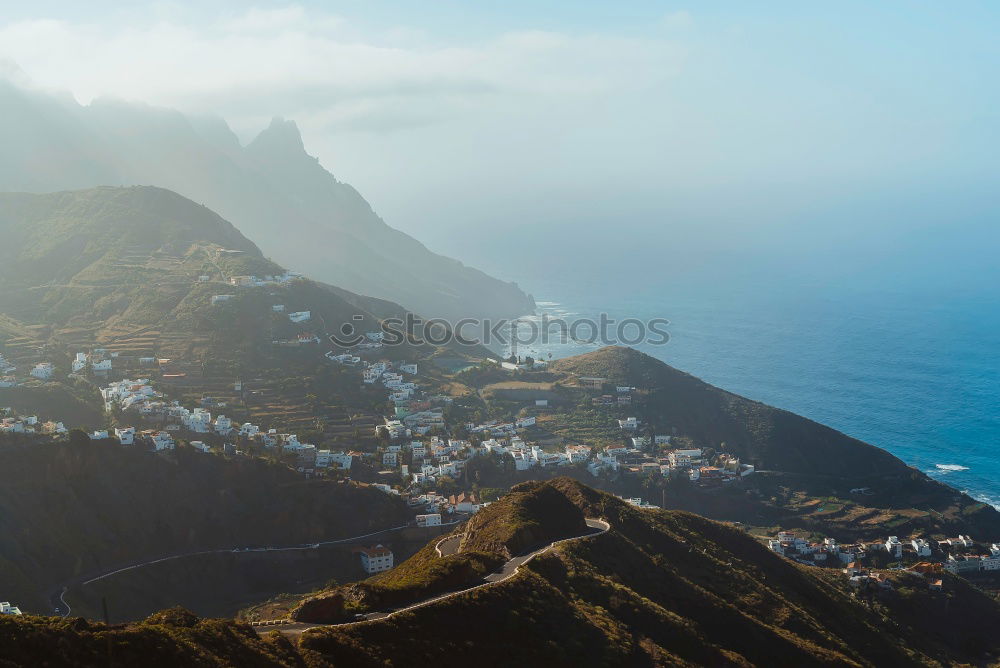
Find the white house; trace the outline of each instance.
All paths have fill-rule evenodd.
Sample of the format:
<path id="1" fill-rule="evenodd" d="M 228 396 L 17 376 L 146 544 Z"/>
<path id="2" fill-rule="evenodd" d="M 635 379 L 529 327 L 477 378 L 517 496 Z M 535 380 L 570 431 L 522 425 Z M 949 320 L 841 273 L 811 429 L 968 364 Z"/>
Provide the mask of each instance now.
<path id="1" fill-rule="evenodd" d="M 897 536 L 890 536 L 885 544 L 886 551 L 892 556 L 896 558 L 902 558 L 902 544 Z"/>
<path id="2" fill-rule="evenodd" d="M 134 443 L 135 431 L 135 427 L 126 427 L 122 428 L 115 428 L 114 432 L 121 445 L 131 445 Z"/>
<path id="3" fill-rule="evenodd" d="M 417 526 L 425 527 L 428 526 L 437 526 L 441 525 L 441 517 L 440 513 L 432 513 L 430 514 L 416 515 L 416 522 Z"/>
<path id="4" fill-rule="evenodd" d="M 175 449 L 175 444 L 170 434 L 164 431 L 161 431 L 156 434 L 152 438 L 154 450 L 156 451 L 171 450 Z"/>
<path id="5" fill-rule="evenodd" d="M 109 438 L 109 432 L 106 430 L 98 430 L 90 433 L 90 440 L 100 440 Z"/>
<path id="6" fill-rule="evenodd" d="M 232 430 L 232 423 L 231 419 L 223 415 L 219 415 L 215 421 L 214 426 L 216 433 L 224 436 L 229 434 Z"/>
<path id="7" fill-rule="evenodd" d="M 241 436 L 245 436 L 249 438 L 254 438 L 260 431 L 259 426 L 251 423 L 243 423 L 240 428 L 239 433 Z"/>
<path id="8" fill-rule="evenodd" d="M 412 375 L 417 375 L 418 370 L 417 364 L 413 363 L 408 364 L 401 364 L 399 367 L 400 371 Z"/>
<path id="9" fill-rule="evenodd" d="M 637 437 L 632 437 L 631 441 L 633 448 L 639 449 L 650 446 L 650 438 L 647 436 L 639 436 Z"/>
<path id="10" fill-rule="evenodd" d="M 207 453 L 211 452 L 211 448 L 205 443 L 201 441 L 191 441 L 190 444 L 193 448 L 201 452 Z"/>
<path id="11" fill-rule="evenodd" d="M 947 543 L 951 546 L 960 546 L 966 548 L 972 547 L 975 544 L 969 536 L 960 534 L 957 538 L 951 538 L 947 539 Z"/>
<path id="12" fill-rule="evenodd" d="M 75 353 L 75 357 L 71 365 L 71 368 L 74 373 L 81 371 L 86 368 L 88 361 L 88 357 L 86 353 L 82 352 Z"/>
<path id="13" fill-rule="evenodd" d="M 910 541 L 918 557 L 927 557 L 931 556 L 931 548 L 929 542 L 925 539 L 921 538 L 917 538 Z"/>
<path id="14" fill-rule="evenodd" d="M 294 323 L 299 323 L 311 320 L 311 311 L 303 311 L 301 312 L 293 312 L 288 314 L 289 320 Z"/>
<path id="15" fill-rule="evenodd" d="M 690 466 L 702 457 L 702 453 L 700 449 L 679 449 L 668 453 L 668 459 L 672 467 L 679 467 Z"/>
<path id="16" fill-rule="evenodd" d="M 91 367 L 94 372 L 106 372 L 112 369 L 112 359 L 104 359 L 106 360 L 96 361 L 92 362 Z"/>
<path id="17" fill-rule="evenodd" d="M 54 366 L 48 362 L 40 362 L 30 371 L 30 375 L 41 380 L 48 380 L 54 375 Z"/>
<path id="18" fill-rule="evenodd" d="M 399 452 L 388 451 L 383 453 L 382 462 L 384 467 L 389 467 L 394 468 L 398 466 L 399 460 Z"/>
<path id="19" fill-rule="evenodd" d="M 619 419 L 618 422 L 621 429 L 626 430 L 634 430 L 638 428 L 638 421 L 636 417 L 629 417 L 625 419 Z"/>
<path id="20" fill-rule="evenodd" d="M 359 550 L 362 566 L 368 574 L 372 574 L 390 570 L 393 566 L 393 554 L 391 550 L 380 544 L 370 548 L 363 548 Z"/>
<path id="21" fill-rule="evenodd" d="M 207 433 L 211 432 L 212 418 L 210 411 L 199 407 L 188 413 L 182 415 L 182 423 L 187 429 L 196 433 Z"/>
<path id="22" fill-rule="evenodd" d="M 996 556 L 984 556 L 981 557 L 981 566 L 984 571 L 1000 570 L 1000 557 Z"/>
<path id="23" fill-rule="evenodd" d="M 16 606 L 11 605 L 9 602 L 0 602 L 0 614 L 11 615 L 22 615 L 21 610 Z"/>
<path id="24" fill-rule="evenodd" d="M 275 313 L 280 313 L 284 312 L 285 308 L 286 307 L 282 304 L 274 304 L 276 305 L 272 305 L 272 311 Z"/>
<path id="25" fill-rule="evenodd" d="M 341 469 L 346 470 L 350 470 L 353 460 L 353 454 L 342 452 L 336 452 L 331 454 L 330 460 L 331 464 L 336 464 Z"/>
<path id="26" fill-rule="evenodd" d="M 216 305 L 221 303 L 232 299 L 235 295 L 227 294 L 221 294 L 219 295 L 213 295 L 210 300 L 212 305 Z"/>

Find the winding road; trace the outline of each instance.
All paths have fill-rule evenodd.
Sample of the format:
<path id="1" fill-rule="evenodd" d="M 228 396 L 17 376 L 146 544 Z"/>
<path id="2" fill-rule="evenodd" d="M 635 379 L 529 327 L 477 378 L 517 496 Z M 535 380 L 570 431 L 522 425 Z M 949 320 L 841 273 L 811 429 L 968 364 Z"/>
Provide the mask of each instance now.
<path id="1" fill-rule="evenodd" d="M 124 572 L 163 562 L 202 555 L 230 553 L 254 553 L 291 551 L 317 549 L 321 547 L 353 542 L 403 529 L 410 525 L 401 525 L 362 535 L 305 544 L 281 547 L 263 547 L 223 548 L 179 553 L 131 564 L 111 570 L 78 577 L 56 588 L 48 597 L 56 613 L 64 617 L 69 617 L 71 609 L 65 599 L 66 592 L 73 586 L 84 586 Z M 447 523 L 454 524 L 459 522 Z"/>
<path id="2" fill-rule="evenodd" d="M 393 611 L 369 613 L 354 621 L 335 624 L 320 624 L 295 622 L 261 623 L 255 627 L 259 634 L 275 630 L 287 634 L 296 635 L 311 629 L 344 626 L 382 619 L 419 608 L 471 591 L 505 581 L 515 576 L 521 567 L 536 557 L 562 544 L 579 540 L 591 538 L 607 532 L 610 528 L 609 522 L 601 519 L 587 518 L 586 523 L 589 530 L 583 534 L 555 541 L 537 550 L 513 558 L 506 562 L 501 569 L 485 577 L 483 582 L 463 589 L 432 597 Z M 443 539 L 435 546 L 438 554 L 453 554 L 459 543 L 454 536 Z"/>

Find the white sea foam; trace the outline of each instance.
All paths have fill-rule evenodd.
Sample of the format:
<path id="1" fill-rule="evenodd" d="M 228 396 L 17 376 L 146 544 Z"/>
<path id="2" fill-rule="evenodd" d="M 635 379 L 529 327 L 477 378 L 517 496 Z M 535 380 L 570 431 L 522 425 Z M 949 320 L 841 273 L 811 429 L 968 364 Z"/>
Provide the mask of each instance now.
<path id="1" fill-rule="evenodd" d="M 935 464 L 935 466 L 939 471 L 948 472 L 953 472 L 969 470 L 969 467 L 961 465 L 955 464 Z"/>

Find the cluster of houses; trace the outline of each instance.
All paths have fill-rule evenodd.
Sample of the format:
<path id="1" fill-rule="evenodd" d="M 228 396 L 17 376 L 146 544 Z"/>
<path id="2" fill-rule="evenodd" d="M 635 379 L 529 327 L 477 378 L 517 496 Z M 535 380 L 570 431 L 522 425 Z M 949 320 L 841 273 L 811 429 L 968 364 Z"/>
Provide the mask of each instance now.
<path id="1" fill-rule="evenodd" d="M 115 359 L 119 354 L 115 352 L 109 352 L 104 349 L 95 349 L 89 353 L 85 352 L 77 352 L 74 357 L 71 363 L 71 369 L 72 373 L 81 373 L 88 370 L 97 375 L 106 375 L 112 370 L 114 357 Z M 155 358 L 143 358 L 149 366 L 155 363 Z"/>
<path id="2" fill-rule="evenodd" d="M 228 440 L 250 440 L 267 449 L 276 449 L 296 454 L 296 466 L 302 471 L 333 467 L 348 470 L 355 457 L 362 456 L 357 452 L 345 452 L 317 449 L 315 445 L 301 442 L 295 434 L 280 433 L 274 429 L 264 430 L 252 423 L 237 424 L 225 415 L 214 415 L 205 407 L 186 408 L 176 401 L 168 402 L 150 385 L 148 379 L 131 380 L 123 379 L 101 389 L 106 409 L 110 412 L 117 408 L 122 411 L 134 410 L 142 417 L 168 422 L 165 430 L 136 433 L 133 427 L 114 429 L 114 436 L 123 445 L 132 445 L 138 442 L 149 442 L 155 451 L 174 449 L 176 445 L 170 432 L 183 429 L 192 434 L 204 435 L 213 434 Z M 191 441 L 192 447 L 204 452 L 212 450 L 204 441 Z M 100 431 L 92 433 L 92 438 L 110 438 L 109 432 Z M 235 452 L 235 446 L 229 445 L 225 450 Z"/>
<path id="3" fill-rule="evenodd" d="M 821 542 L 808 541 L 787 530 L 768 540 L 768 548 L 775 552 L 804 563 L 812 563 L 837 560 L 852 567 L 878 554 L 883 555 L 890 561 L 917 562 L 924 565 L 933 564 L 937 572 L 942 569 L 955 574 L 965 575 L 983 572 L 1000 570 L 1000 542 L 983 547 L 965 535 L 933 542 L 921 537 L 902 540 L 896 536 L 890 536 L 883 541 L 845 545 L 841 545 L 831 538 L 826 538 Z"/>
<path id="4" fill-rule="evenodd" d="M 414 363 L 401 363 L 395 366 L 389 361 L 368 362 L 350 354 L 335 356 L 328 353 L 328 357 L 334 362 L 361 367 L 363 382 L 368 385 L 381 384 L 387 392 L 388 398 L 393 404 L 393 417 L 385 417 L 385 423 L 376 427 L 376 434 L 384 434 L 392 441 L 409 438 L 415 435 L 425 435 L 433 429 L 445 428 L 444 407 L 452 402 L 452 398 L 442 395 L 430 396 L 421 391 L 418 384 L 406 378 L 417 374 L 418 366 Z M 370 332 L 367 336 L 374 338 L 381 337 L 382 332 Z"/>
<path id="5" fill-rule="evenodd" d="M 296 272 L 286 271 L 284 274 L 275 276 L 273 275 L 267 275 L 260 277 L 253 275 L 230 276 L 228 280 L 229 285 L 236 287 L 261 287 L 271 285 L 279 285 L 286 284 L 296 279 L 301 278 L 301 274 Z M 212 296 L 210 301 L 213 306 L 233 299 L 236 296 L 232 294 L 218 294 Z M 202 275 L 198 277 L 200 282 L 207 282 L 211 280 L 211 277 L 207 275 Z M 275 308 L 275 312 L 280 312 L 284 310 L 283 306 L 279 309 Z"/>
<path id="6" fill-rule="evenodd" d="M 743 463 L 737 458 L 728 454 L 721 454 L 715 457 L 713 465 L 706 457 L 702 448 L 670 448 L 672 436 L 666 435 L 638 436 L 641 423 L 635 416 L 618 419 L 618 426 L 624 432 L 637 434 L 630 437 L 631 447 L 624 446 L 609 448 L 587 467 L 595 477 L 604 469 L 621 470 L 630 473 L 652 473 L 657 471 L 665 477 L 685 475 L 700 487 L 710 488 L 730 484 L 754 473 L 755 466 Z"/>
<path id="7" fill-rule="evenodd" d="M 19 416 L 10 408 L 0 409 L 0 433 L 14 433 L 59 435 L 67 433 L 67 429 L 62 422 L 49 421 L 40 423 L 38 416 Z"/>
<path id="8" fill-rule="evenodd" d="M 415 492 L 406 498 L 406 502 L 409 507 L 419 513 L 416 518 L 417 526 L 436 526 L 442 523 L 442 515 L 451 515 L 455 513 L 473 514 L 489 504 L 481 501 L 474 493 L 468 493 L 464 492 L 445 496 L 433 491 L 422 493 Z"/>
<path id="9" fill-rule="evenodd" d="M 79 352 L 75 353 L 70 363 L 70 374 L 80 374 L 90 372 L 98 376 L 108 376 L 119 353 L 98 348 L 88 352 Z M 17 378 L 14 374 L 16 367 L 10 363 L 0 353 L 0 388 L 16 387 L 19 383 Z M 32 378 L 45 381 L 53 378 L 57 370 L 55 364 L 49 361 L 41 361 L 33 364 L 27 374 Z M 140 364 L 144 366 L 154 366 L 158 360 L 154 358 L 139 358 Z"/>
<path id="10" fill-rule="evenodd" d="M 856 545 L 842 545 L 832 538 L 825 538 L 822 542 L 810 541 L 789 531 L 780 531 L 776 537 L 768 540 L 768 546 L 772 551 L 800 562 L 826 562 L 847 564 L 855 562 L 865 558 L 868 547 L 862 544 Z"/>
<path id="11" fill-rule="evenodd" d="M 233 286 L 240 287 L 261 287 L 269 285 L 284 284 L 288 283 L 296 279 L 301 278 L 301 274 L 295 272 L 287 271 L 283 274 L 279 275 L 267 275 L 260 277 L 253 275 L 233 276 L 228 279 L 228 283 Z"/>
<path id="12" fill-rule="evenodd" d="M 856 562 L 850 562 L 842 571 L 853 588 L 863 591 L 891 590 L 894 588 L 893 581 L 886 573 L 867 568 Z M 928 591 L 939 591 L 943 590 L 942 569 L 942 564 L 934 562 L 919 562 L 908 567 L 902 571 L 924 577 Z"/>

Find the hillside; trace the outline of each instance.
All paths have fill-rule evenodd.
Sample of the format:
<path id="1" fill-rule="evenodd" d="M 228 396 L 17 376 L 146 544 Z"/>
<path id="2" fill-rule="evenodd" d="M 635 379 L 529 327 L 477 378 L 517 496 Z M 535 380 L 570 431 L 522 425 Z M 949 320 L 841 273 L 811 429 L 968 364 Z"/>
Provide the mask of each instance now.
<path id="1" fill-rule="evenodd" d="M 109 344 L 139 337 L 147 345 L 136 352 L 168 357 L 205 353 L 221 331 L 241 339 L 224 342 L 233 347 L 274 334 L 275 325 L 288 318 L 271 313 L 271 304 L 287 302 L 288 311 L 313 308 L 334 328 L 360 312 L 365 318 L 361 326 L 377 328 L 379 319 L 363 310 L 368 299 L 307 281 L 287 281 L 256 290 L 237 289 L 227 280 L 234 275 L 283 275 L 284 269 L 264 258 L 260 250 L 231 224 L 208 209 L 167 190 L 151 187 L 105 188 L 45 194 L 0 193 L 0 281 L 5 288 L 0 296 L 0 312 L 34 329 L 41 342 Z M 214 307 L 210 298 L 216 294 L 232 294 L 235 298 L 265 301 L 253 315 L 233 302 Z M 392 310 L 385 304 L 374 302 L 383 312 Z"/>
<path id="2" fill-rule="evenodd" d="M 741 397 L 711 385 L 631 348 L 607 347 L 594 352 L 555 361 L 551 366 L 552 371 L 576 377 L 603 377 L 611 384 L 622 384 L 648 390 L 647 413 L 653 428 L 675 429 L 697 441 L 726 444 L 726 449 L 746 459 L 758 462 L 759 468 L 801 473 L 849 477 L 899 474 L 908 469 L 904 463 L 887 452 L 795 414 Z"/>
<path id="3" fill-rule="evenodd" d="M 945 575 L 943 591 L 930 591 L 922 576 L 908 573 L 889 574 L 893 587 L 857 596 L 839 570 L 801 566 L 772 553 L 742 530 L 683 512 L 643 510 L 563 477 L 546 484 L 530 483 L 514 490 L 519 498 L 562 497 L 559 503 L 576 507 L 561 530 L 570 533 L 579 517 L 605 517 L 612 529 L 591 539 L 567 542 L 527 563 L 512 578 L 385 618 L 339 626 L 319 627 L 285 636 L 221 620 L 201 620 L 181 610 L 168 610 L 140 623 L 110 627 L 89 621 L 31 617 L 0 619 L 0 640 L 11 665 L 87 666 L 129 662 L 142 653 L 143 665 L 196 665 L 505 666 L 517 665 L 642 666 L 681 665 L 783 666 L 828 665 L 882 666 L 987 665 L 1000 657 L 1000 644 L 993 630 L 1000 621 L 1000 604 L 960 579 Z M 525 516 L 525 520 L 547 523 L 541 515 Z M 524 504 L 516 499 L 499 507 Z"/>
<path id="4" fill-rule="evenodd" d="M 312 652 L 299 650 L 281 637 L 260 638 L 250 626 L 237 626 L 227 621 L 199 619 L 185 610 L 175 609 L 157 613 L 141 623 L 112 627 L 79 619 L 0 617 L 0 641 L 4 648 L 4 664 L 10 666 L 46 666 L 53 668 L 92 666 L 141 666 L 169 668 L 180 666 L 242 666 L 253 667 L 276 666 L 298 667 L 309 666 L 331 666 L 329 662 Z"/>
<path id="5" fill-rule="evenodd" d="M 590 541 L 571 542 L 528 563 L 524 571 L 512 579 L 381 620 L 306 632 L 300 646 L 347 665 L 533 665 L 632 666 L 674 665 L 923 665 L 977 660 L 1000 649 L 991 628 L 1000 620 L 1000 605 L 956 578 L 948 578 L 945 593 L 928 592 L 922 579 L 899 581 L 897 590 L 876 596 L 870 604 L 852 596 L 845 578 L 837 571 L 803 567 L 774 555 L 742 531 L 684 512 L 644 511 L 567 479 L 548 483 L 588 516 L 602 515 L 610 522 L 613 530 Z M 918 607 L 928 614 L 912 614 Z"/>
<path id="6" fill-rule="evenodd" d="M 563 389 L 563 407 L 544 417 L 544 426 L 556 433 L 588 440 L 587 424 L 604 415 L 572 402 L 589 401 L 589 395 L 575 387 L 581 377 L 606 378 L 609 385 L 626 385 L 638 388 L 634 405 L 613 411 L 615 416 L 635 415 L 643 422 L 642 434 L 676 434 L 678 442 L 733 455 L 761 471 L 748 482 L 753 496 L 742 493 L 706 495 L 664 494 L 669 506 L 764 526 L 801 527 L 846 539 L 880 537 L 887 531 L 904 535 L 928 533 L 942 537 L 959 533 L 975 534 L 985 540 L 1000 538 L 1000 512 L 910 467 L 888 452 L 803 417 L 717 388 L 631 348 L 609 347 L 590 353 L 555 361 L 549 367 Z M 621 439 L 621 430 L 614 429 L 599 436 Z M 850 494 L 854 488 L 868 488 L 866 495 Z"/>
<path id="7" fill-rule="evenodd" d="M 338 181 L 306 152 L 295 123 L 277 120 L 244 147 L 222 120 L 183 116 L 178 112 L 110 101 L 97 101 L 87 106 L 36 92 L 32 93 L 0 80 L 0 105 L 6 112 L 0 127 L 0 190 L 42 192 L 118 184 L 153 184 L 173 190 L 204 204 L 235 222 L 281 264 L 350 291 L 394 301 L 426 317 L 518 316 L 533 310 L 533 301 L 514 284 L 502 282 L 450 258 L 434 254 L 415 239 L 388 226 L 354 188 Z"/>
<path id="8" fill-rule="evenodd" d="M 307 598 L 291 613 L 297 621 L 326 623 L 344 621 L 354 614 L 381 610 L 413 603 L 432 596 L 474 585 L 515 556 L 524 554 L 556 540 L 585 533 L 587 529 L 583 513 L 553 486 L 539 486 L 528 489 L 517 489 L 478 512 L 463 526 L 444 539 L 431 541 L 422 550 L 392 569 L 359 582 L 324 591 Z"/>
<path id="9" fill-rule="evenodd" d="M 207 549 L 246 546 L 294 545 L 359 535 L 404 524 L 409 515 L 402 501 L 372 489 L 322 480 L 306 480 L 289 468 L 255 459 L 206 455 L 184 448 L 169 454 L 152 454 L 101 442 L 75 447 L 69 444 L 16 445 L 0 441 L 0 468 L 5 474 L 0 490 L 0 588 L 5 600 L 16 600 L 28 611 L 51 612 L 50 591 L 77 578 L 152 558 Z"/>

